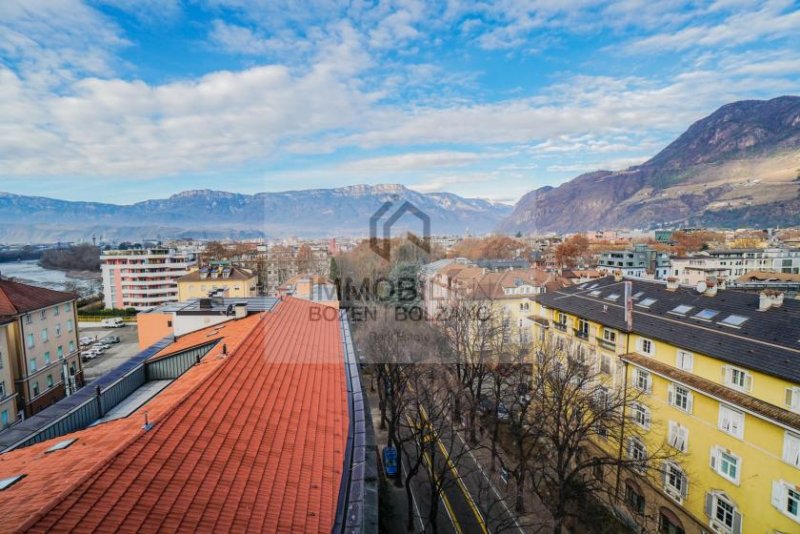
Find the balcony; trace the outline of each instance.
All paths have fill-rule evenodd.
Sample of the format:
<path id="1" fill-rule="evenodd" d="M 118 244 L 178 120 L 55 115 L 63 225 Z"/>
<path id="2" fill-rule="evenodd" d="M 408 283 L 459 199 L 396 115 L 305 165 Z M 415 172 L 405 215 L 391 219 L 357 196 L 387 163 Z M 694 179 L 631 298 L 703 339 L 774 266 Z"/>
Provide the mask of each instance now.
<path id="1" fill-rule="evenodd" d="M 573 331 L 575 336 L 581 339 L 588 340 L 590 337 L 589 332 L 574 327 Z"/>

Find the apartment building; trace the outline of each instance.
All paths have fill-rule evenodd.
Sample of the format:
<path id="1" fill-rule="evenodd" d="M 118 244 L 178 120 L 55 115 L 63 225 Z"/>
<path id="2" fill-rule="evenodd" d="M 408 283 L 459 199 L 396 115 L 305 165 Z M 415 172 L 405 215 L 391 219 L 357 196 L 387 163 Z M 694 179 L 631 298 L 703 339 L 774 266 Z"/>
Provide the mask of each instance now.
<path id="1" fill-rule="evenodd" d="M 669 254 L 657 251 L 644 244 L 636 244 L 633 249 L 601 252 L 598 268 L 608 272 L 619 271 L 625 276 L 643 278 L 665 279 L 671 272 L 670 268 L 671 264 Z"/>
<path id="2" fill-rule="evenodd" d="M 79 352 L 75 295 L 0 279 L 0 431 L 23 417 L 29 417 L 83 386 L 83 374 Z"/>
<path id="3" fill-rule="evenodd" d="M 579 345 L 589 354 L 588 363 L 608 377 L 609 387 L 639 388 L 641 396 L 627 414 L 643 439 L 621 437 L 628 457 L 662 449 L 675 452 L 649 475 L 627 470 L 621 474 L 620 498 L 628 515 L 647 532 L 713 532 L 729 534 L 748 532 L 790 533 L 800 530 L 800 301 L 785 299 L 782 294 L 768 290 L 760 294 L 721 290 L 711 282 L 703 293 L 672 283 L 632 280 L 632 329 L 626 321 L 623 279 L 610 277 L 536 296 L 535 329 L 539 340 L 548 337 Z"/>
<path id="4" fill-rule="evenodd" d="M 671 275 L 677 277 L 680 283 L 686 285 L 695 285 L 699 282 L 704 281 L 706 277 L 712 276 L 725 280 L 733 280 L 753 271 L 762 271 L 791 274 L 800 274 L 800 249 L 784 248 L 768 248 L 764 249 L 732 249 L 703 251 L 689 256 L 672 257 Z"/>
<path id="5" fill-rule="evenodd" d="M 258 276 L 251 271 L 242 268 L 225 261 L 213 261 L 182 277 L 177 280 L 179 302 L 185 302 L 192 299 L 208 297 L 213 294 L 230 298 L 250 298 L 258 295 Z"/>
<path id="6" fill-rule="evenodd" d="M 100 255 L 105 308 L 133 308 L 139 310 L 147 309 L 167 303 L 178 301 L 178 279 L 188 274 L 190 269 L 195 263 L 194 253 L 177 251 L 164 248 L 152 248 L 148 249 L 116 250 L 105 251 Z"/>
<path id="7" fill-rule="evenodd" d="M 334 308 L 339 308 L 339 303 L 336 285 L 329 279 L 325 277 L 308 273 L 294 276 L 284 282 L 277 290 L 277 294 L 281 297 L 292 296 L 296 298 L 318 302 Z"/>

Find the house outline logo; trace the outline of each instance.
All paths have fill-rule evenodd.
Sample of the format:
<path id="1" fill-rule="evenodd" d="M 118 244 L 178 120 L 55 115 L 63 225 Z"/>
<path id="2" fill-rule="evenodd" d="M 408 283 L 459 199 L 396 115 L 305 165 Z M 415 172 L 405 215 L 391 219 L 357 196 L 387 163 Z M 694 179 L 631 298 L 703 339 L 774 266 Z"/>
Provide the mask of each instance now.
<path id="1" fill-rule="evenodd" d="M 390 262 L 391 246 L 391 228 L 404 214 L 409 213 L 422 222 L 423 233 L 421 238 L 412 232 L 407 232 L 408 239 L 427 254 L 431 252 L 430 237 L 431 226 L 430 217 L 411 202 L 406 200 L 402 203 L 382 225 L 382 237 L 378 238 L 378 223 L 396 204 L 398 199 L 387 201 L 370 216 L 370 238 L 369 243 L 371 250 L 386 260 Z"/>

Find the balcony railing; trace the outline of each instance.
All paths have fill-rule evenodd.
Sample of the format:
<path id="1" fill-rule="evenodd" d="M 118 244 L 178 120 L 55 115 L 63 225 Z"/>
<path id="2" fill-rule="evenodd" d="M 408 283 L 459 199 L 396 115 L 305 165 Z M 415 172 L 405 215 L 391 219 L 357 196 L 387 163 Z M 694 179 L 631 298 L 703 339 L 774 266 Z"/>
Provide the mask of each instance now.
<path id="1" fill-rule="evenodd" d="M 554 328 L 555 328 L 563 332 L 566 332 L 567 328 L 567 324 L 566 323 L 554 322 L 553 324 Z"/>
<path id="2" fill-rule="evenodd" d="M 588 331 L 580 330 L 582 329 L 575 328 L 574 330 L 573 328 L 574 334 L 575 336 L 582 339 L 588 340 L 590 336 Z"/>

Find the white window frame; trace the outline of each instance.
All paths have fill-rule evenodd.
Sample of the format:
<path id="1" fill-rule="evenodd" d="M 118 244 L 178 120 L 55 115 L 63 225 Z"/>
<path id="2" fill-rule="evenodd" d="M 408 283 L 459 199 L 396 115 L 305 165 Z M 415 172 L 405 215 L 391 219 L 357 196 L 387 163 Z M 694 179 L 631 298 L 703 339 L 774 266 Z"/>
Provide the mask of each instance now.
<path id="1" fill-rule="evenodd" d="M 800 387 L 794 386 L 795 387 L 786 388 L 785 401 L 785 405 L 790 411 L 800 412 Z"/>
<path id="2" fill-rule="evenodd" d="M 677 463 L 669 461 L 665 461 L 663 465 L 663 482 L 665 493 L 674 499 L 681 504 L 688 494 L 688 478 L 684 470 Z M 670 482 L 672 478 L 680 479 L 680 488 Z"/>
<path id="3" fill-rule="evenodd" d="M 730 366 L 724 366 L 723 371 L 724 381 L 725 385 L 733 389 L 744 392 L 748 392 L 752 390 L 753 376 L 746 370 L 738 367 Z M 736 380 L 735 377 L 741 377 L 740 380 Z"/>
<path id="4" fill-rule="evenodd" d="M 740 457 L 731 451 L 715 445 L 711 450 L 711 456 L 710 460 L 712 469 L 719 475 L 734 484 L 739 485 L 741 474 L 742 462 Z M 734 460 L 735 477 L 731 477 L 729 473 L 723 470 L 723 454 L 728 457 Z M 731 462 L 726 461 L 727 465 L 731 465 Z"/>
<path id="5" fill-rule="evenodd" d="M 692 414 L 693 409 L 693 392 L 687 387 L 677 383 L 673 383 L 668 386 L 668 403 L 673 407 L 686 413 Z M 686 392 L 686 405 L 685 407 L 678 404 L 678 388 Z"/>
<path id="6" fill-rule="evenodd" d="M 795 522 L 800 523 L 800 492 L 797 488 L 797 485 L 783 480 L 773 481 L 772 498 L 772 505 L 781 513 Z M 796 512 L 793 514 L 788 510 L 789 500 L 790 498 L 794 499 Z M 791 497 L 790 492 L 796 494 Z"/>
<path id="7" fill-rule="evenodd" d="M 635 423 L 645 430 L 649 430 L 651 425 L 651 416 L 649 408 L 644 403 L 634 402 L 631 406 L 631 416 Z"/>
<path id="8" fill-rule="evenodd" d="M 800 468 L 800 435 L 786 430 L 785 434 L 782 455 L 783 461 L 796 468 Z"/>
<path id="9" fill-rule="evenodd" d="M 676 353 L 676 367 L 685 371 L 691 372 L 693 369 L 693 353 L 680 349 L 678 349 Z"/>
<path id="10" fill-rule="evenodd" d="M 688 447 L 689 429 L 686 427 L 675 421 L 670 420 L 668 424 L 668 430 L 667 443 L 672 447 L 682 452 L 688 452 Z"/>
<path id="11" fill-rule="evenodd" d="M 648 338 L 637 338 L 637 352 L 644 355 L 649 356 L 655 356 L 655 346 L 654 341 Z"/>
<path id="12" fill-rule="evenodd" d="M 738 410 L 732 406 L 720 403 L 719 407 L 718 428 L 722 431 L 739 439 L 743 439 L 744 435 L 745 416 L 744 412 Z"/>
<path id="13" fill-rule="evenodd" d="M 652 391 L 652 375 L 650 372 L 640 368 L 634 368 L 634 386 L 637 390 L 650 394 Z"/>
<path id="14" fill-rule="evenodd" d="M 710 518 L 709 525 L 714 532 L 725 534 L 740 534 L 742 530 L 741 528 L 742 518 L 737 506 L 733 502 L 730 498 L 723 494 L 718 492 L 713 492 L 707 495 L 707 499 L 710 499 L 709 507 Z M 726 525 L 717 519 L 717 507 L 721 501 L 731 509 L 731 526 Z M 737 530 L 737 515 L 739 524 Z"/>
<path id="15" fill-rule="evenodd" d="M 635 437 L 631 437 L 628 442 L 627 453 L 629 459 L 635 462 L 639 462 L 640 465 L 633 467 L 640 471 L 644 471 L 644 463 L 647 457 L 647 451 L 645 443 L 640 439 Z M 635 453 L 634 451 L 640 451 Z"/>
<path id="16" fill-rule="evenodd" d="M 616 345 L 617 331 L 607 328 L 603 328 L 603 340 L 610 344 Z"/>

